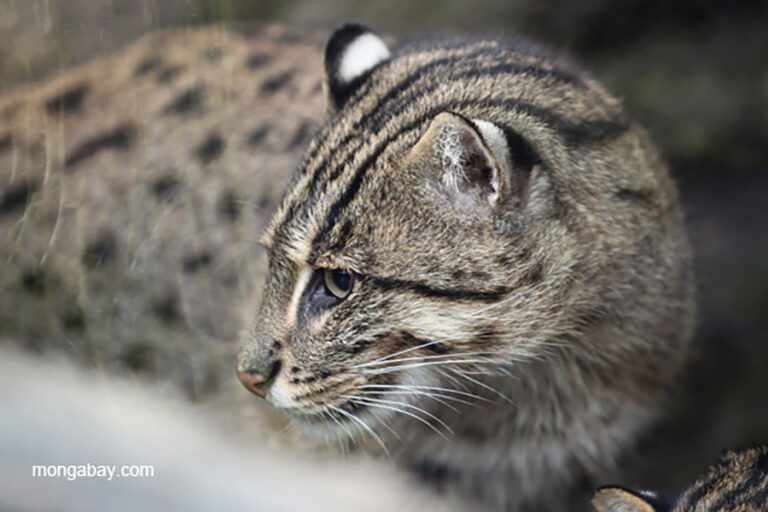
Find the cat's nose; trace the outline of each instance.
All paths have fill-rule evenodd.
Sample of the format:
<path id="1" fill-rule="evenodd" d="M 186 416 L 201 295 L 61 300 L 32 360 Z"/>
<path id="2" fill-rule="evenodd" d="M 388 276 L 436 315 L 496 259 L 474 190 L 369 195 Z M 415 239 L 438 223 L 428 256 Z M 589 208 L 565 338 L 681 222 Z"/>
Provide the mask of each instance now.
<path id="1" fill-rule="evenodd" d="M 273 362 L 266 375 L 261 372 L 251 369 L 238 367 L 236 371 L 236 375 L 244 387 L 261 398 L 265 398 L 270 384 L 272 383 L 279 372 L 281 367 L 281 362 L 278 360 Z"/>

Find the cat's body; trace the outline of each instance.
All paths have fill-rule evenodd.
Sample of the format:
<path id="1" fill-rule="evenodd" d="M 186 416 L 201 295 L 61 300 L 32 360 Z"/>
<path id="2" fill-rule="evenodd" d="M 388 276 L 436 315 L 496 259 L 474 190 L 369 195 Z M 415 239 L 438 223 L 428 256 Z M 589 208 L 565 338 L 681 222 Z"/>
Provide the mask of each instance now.
<path id="1" fill-rule="evenodd" d="M 391 49 L 364 27 L 349 24 L 336 31 L 326 47 L 326 78 L 331 115 L 313 143 L 265 238 L 271 263 L 259 318 L 239 358 L 239 375 L 244 384 L 321 437 L 365 438 L 432 484 L 496 510 L 578 510 L 594 476 L 609 467 L 651 419 L 660 392 L 679 369 L 692 326 L 693 288 L 689 251 L 675 186 L 642 129 L 628 120 L 620 104 L 595 81 L 569 63 L 518 43 L 489 39 L 408 45 Z"/>
<path id="2" fill-rule="evenodd" d="M 727 452 L 689 487 L 678 493 L 662 493 L 647 491 L 633 491 L 618 487 L 604 487 L 596 492 L 592 502 L 598 512 L 760 512 L 768 510 L 768 445 L 763 445 L 737 452 Z"/>
<path id="3" fill-rule="evenodd" d="M 113 370 L 123 369 L 177 385 L 189 396 L 204 400 L 220 392 L 231 379 L 231 359 L 243 327 L 242 304 L 251 300 L 263 274 L 264 258 L 257 241 L 323 111 L 320 58 L 324 36 L 301 34 L 281 26 L 210 27 L 157 31 L 121 51 L 0 96 L 0 334 L 37 350 L 60 349 L 77 360 Z"/>

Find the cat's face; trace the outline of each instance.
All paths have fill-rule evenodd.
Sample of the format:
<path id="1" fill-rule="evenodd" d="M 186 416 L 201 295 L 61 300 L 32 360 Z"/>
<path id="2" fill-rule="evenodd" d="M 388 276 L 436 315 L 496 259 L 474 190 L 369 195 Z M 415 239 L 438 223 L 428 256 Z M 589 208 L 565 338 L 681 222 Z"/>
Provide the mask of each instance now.
<path id="1" fill-rule="evenodd" d="M 250 384 L 272 404 L 297 418 L 302 424 L 326 430 L 328 426 L 350 435 L 368 426 L 376 427 L 397 415 L 415 416 L 439 429 L 443 428 L 431 412 L 436 404 L 460 403 L 471 397 L 464 385 L 472 385 L 478 374 L 495 373 L 515 359 L 515 348 L 508 345 L 511 334 L 497 317 L 522 302 L 516 324 L 528 328 L 539 298 L 534 292 L 544 279 L 541 264 L 535 264 L 527 238 L 502 218 L 498 211 L 509 212 L 510 193 L 500 187 L 508 185 L 509 162 L 497 159 L 484 141 L 496 135 L 489 126 L 485 135 L 476 123 L 446 112 L 429 121 L 398 147 L 401 158 L 387 158 L 365 170 L 365 178 L 352 194 L 355 168 L 346 169 L 339 183 L 319 183 L 312 194 L 290 193 L 272 225 L 265 244 L 269 247 L 269 268 L 261 310 L 249 342 L 240 354 L 240 367 L 265 381 Z M 312 182 L 310 175 L 324 171 L 310 160 L 298 187 Z M 517 219 L 524 218 L 523 209 L 518 205 Z M 530 348 L 520 346 L 520 357 Z"/>

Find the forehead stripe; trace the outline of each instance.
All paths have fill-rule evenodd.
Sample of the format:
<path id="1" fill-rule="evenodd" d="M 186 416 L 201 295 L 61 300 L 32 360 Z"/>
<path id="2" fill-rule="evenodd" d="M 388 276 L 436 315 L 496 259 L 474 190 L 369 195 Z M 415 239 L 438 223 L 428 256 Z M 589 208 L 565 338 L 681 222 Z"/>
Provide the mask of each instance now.
<path id="1" fill-rule="evenodd" d="M 313 250 L 317 248 L 321 237 L 332 230 L 341 212 L 346 209 L 355 197 L 361 186 L 365 175 L 389 144 L 421 127 L 439 113 L 455 109 L 459 110 L 476 105 L 482 107 L 503 107 L 507 109 L 514 109 L 539 119 L 563 135 L 566 141 L 580 142 L 590 140 L 601 140 L 614 138 L 628 129 L 628 122 L 611 120 L 603 122 L 586 121 L 582 123 L 570 122 L 546 109 L 528 103 L 511 100 L 493 100 L 479 101 L 475 99 L 470 99 L 459 102 L 449 102 L 438 106 L 419 116 L 379 144 L 355 171 L 348 187 L 330 208 L 324 222 L 324 229 L 317 233 L 312 243 Z"/>
<path id="2" fill-rule="evenodd" d="M 398 83 L 391 87 L 369 112 L 362 114 L 338 146 L 346 148 L 347 152 L 342 165 L 337 165 L 330 174 L 330 179 L 335 179 L 350 162 L 360 147 L 360 142 L 354 146 L 349 144 L 354 138 L 358 137 L 360 128 L 370 129 L 379 126 L 404 110 L 414 97 L 429 93 L 435 86 L 418 88 L 422 79 L 430 77 L 429 70 L 443 75 L 443 71 L 435 69 L 445 65 L 465 64 L 471 67 L 474 59 L 486 55 L 492 56 L 498 53 L 488 42 L 482 42 L 462 48 L 446 56 L 441 56 L 415 69 Z M 577 87 L 583 87 L 583 83 L 574 75 L 555 68 L 544 68 L 530 64 L 520 65 L 506 63 L 485 69 L 469 69 L 453 76 L 454 82 L 463 77 L 476 77 L 488 72 L 491 76 L 504 72 L 516 74 L 532 74 L 538 77 L 549 76 L 565 83 L 569 83 Z M 308 186 L 311 196 L 316 192 L 318 182 L 324 177 L 330 159 L 334 153 L 315 141 L 301 168 L 302 175 L 311 167 L 315 167 Z M 368 80 L 350 102 L 353 110 L 378 83 L 374 80 Z M 282 226 L 290 222 L 295 214 L 296 207 L 293 203 L 285 213 L 285 219 L 277 222 Z M 401 102 L 400 108 L 393 110 L 383 110 L 394 98 Z M 330 129 L 326 124 L 317 137 L 326 138 Z M 324 154 L 320 162 L 314 166 L 310 164 L 322 150 Z M 405 98 L 404 93 L 414 89 L 414 93 Z"/>
<path id="3" fill-rule="evenodd" d="M 411 97 L 427 94 L 446 83 L 443 78 L 425 87 L 419 80 L 430 77 L 429 71 L 445 65 L 449 68 L 445 73 L 450 73 L 452 65 L 461 64 L 473 65 L 472 58 L 487 55 L 492 56 L 499 54 L 497 50 L 485 46 L 473 51 L 440 57 L 416 69 L 388 90 L 367 113 L 363 112 L 337 147 L 345 149 L 345 156 L 330 168 L 330 160 L 339 154 L 327 147 L 320 149 L 323 144 L 316 144 L 312 151 L 314 158 L 322 152 L 322 159 L 314 169 L 308 181 L 299 185 L 291 195 L 292 199 L 283 212 L 282 219 L 276 219 L 276 231 L 286 229 L 300 209 L 307 206 L 302 197 L 317 196 L 327 183 L 337 179 L 347 170 L 359 151 L 366 137 L 360 137 L 360 129 L 381 131 L 386 132 L 385 126 L 400 121 L 396 117 L 412 106 Z M 459 103 L 449 102 L 429 113 L 433 117 L 443 110 L 460 110 L 467 107 L 476 106 L 483 108 L 515 108 L 527 114 L 538 118 L 562 135 L 568 144 L 595 142 L 612 137 L 626 130 L 629 124 L 622 119 L 601 121 L 569 121 L 544 108 L 511 100 L 484 101 L 479 97 Z M 529 64 L 502 63 L 483 69 L 455 69 L 450 84 L 469 78 L 473 80 L 483 76 L 494 76 L 502 73 L 519 74 L 531 74 L 537 77 L 547 76 L 578 87 L 584 87 L 583 83 L 570 73 L 554 68 L 544 68 Z M 332 228 L 334 219 L 355 196 L 363 181 L 365 169 L 372 165 L 388 144 L 398 137 L 396 133 L 382 145 L 378 145 L 355 172 L 348 188 L 330 209 L 327 227 Z M 379 81 L 369 79 L 363 87 L 364 93 L 355 95 L 354 102 L 359 103 Z M 389 67 L 396 59 L 385 64 Z M 306 160 L 305 169 L 311 163 Z M 403 95 L 412 90 L 412 95 Z M 407 126 L 398 131 L 407 131 Z M 387 108 L 394 102 L 394 108 Z"/>

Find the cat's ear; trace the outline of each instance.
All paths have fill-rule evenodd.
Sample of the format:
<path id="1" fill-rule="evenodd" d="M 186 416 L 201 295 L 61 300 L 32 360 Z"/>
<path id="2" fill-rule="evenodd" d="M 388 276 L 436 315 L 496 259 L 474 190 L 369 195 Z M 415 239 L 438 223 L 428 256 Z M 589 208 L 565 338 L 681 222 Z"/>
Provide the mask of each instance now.
<path id="1" fill-rule="evenodd" d="M 598 512 L 668 512 L 672 510 L 674 502 L 670 503 L 670 496 L 663 496 L 657 493 L 646 491 L 632 491 L 624 488 L 613 486 L 599 488 L 594 494 L 591 502 L 594 508 Z"/>
<path id="2" fill-rule="evenodd" d="M 365 26 L 354 23 L 348 23 L 340 26 L 332 34 L 325 46 L 325 77 L 327 86 L 329 110 L 332 112 L 340 109 L 376 66 L 389 59 L 390 52 L 385 42 Z"/>
<path id="3" fill-rule="evenodd" d="M 488 213 L 495 211 L 503 204 L 513 199 L 518 205 L 524 205 L 531 169 L 538 161 L 530 147 L 521 137 L 491 122 L 475 119 L 471 120 L 454 113 L 444 112 L 434 118 L 427 130 L 409 154 L 410 165 L 427 173 L 457 207 Z"/>

